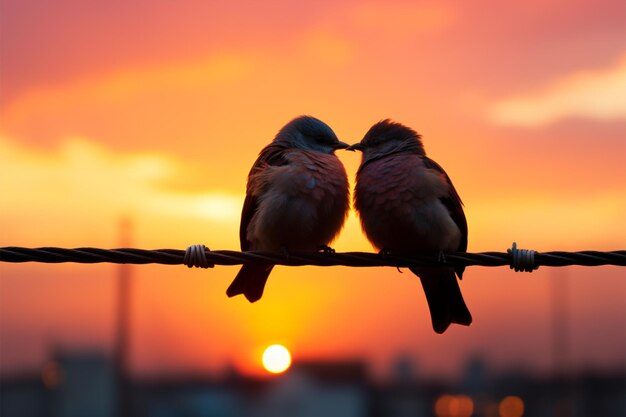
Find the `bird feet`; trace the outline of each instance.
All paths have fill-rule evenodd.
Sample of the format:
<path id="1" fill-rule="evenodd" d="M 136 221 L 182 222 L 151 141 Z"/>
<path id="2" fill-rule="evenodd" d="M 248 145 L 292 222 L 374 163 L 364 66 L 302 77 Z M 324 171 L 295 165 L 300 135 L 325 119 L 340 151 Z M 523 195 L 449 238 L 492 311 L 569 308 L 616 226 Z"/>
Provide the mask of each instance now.
<path id="1" fill-rule="evenodd" d="M 280 248 L 279 252 L 284 256 L 287 261 L 289 261 L 290 257 L 289 251 L 288 251 L 287 247 L 284 246 Z"/>
<path id="2" fill-rule="evenodd" d="M 378 255 L 382 257 L 383 259 L 387 259 L 391 254 L 391 252 L 390 250 L 386 248 L 383 248 L 379 251 Z M 401 267 L 396 267 L 399 273 L 403 273 L 403 271 L 399 268 Z"/>
<path id="3" fill-rule="evenodd" d="M 440 263 L 446 263 L 446 257 L 443 251 L 441 250 L 439 250 L 437 258 L 437 261 Z"/>
<path id="4" fill-rule="evenodd" d="M 335 249 L 334 249 L 327 245 L 321 245 L 318 249 L 318 251 L 320 251 L 326 254 L 332 254 L 336 253 Z"/>

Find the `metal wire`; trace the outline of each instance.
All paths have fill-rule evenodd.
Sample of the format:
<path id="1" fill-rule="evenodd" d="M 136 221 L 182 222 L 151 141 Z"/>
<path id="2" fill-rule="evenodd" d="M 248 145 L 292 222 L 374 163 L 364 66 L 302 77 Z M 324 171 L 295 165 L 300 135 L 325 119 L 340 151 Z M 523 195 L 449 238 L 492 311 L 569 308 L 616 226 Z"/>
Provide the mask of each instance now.
<path id="1" fill-rule="evenodd" d="M 208 263 L 218 265 L 235 265 L 259 262 L 290 266 L 305 266 L 303 265 L 365 267 L 382 266 L 405 267 L 418 266 L 470 266 L 474 265 L 492 267 L 505 266 L 530 272 L 540 266 L 560 267 L 573 265 L 592 266 L 609 265 L 626 266 L 626 250 L 620 250 L 607 252 L 593 251 L 566 252 L 558 251 L 541 253 L 532 251 L 533 256 L 523 256 L 533 260 L 531 265 L 519 265 L 520 260 L 515 257 L 515 246 L 507 252 L 457 253 L 446 254 L 443 258 L 438 254 L 413 256 L 409 257 L 360 252 L 330 253 L 291 253 L 287 254 L 266 252 L 242 252 L 226 250 L 213 251 L 206 249 L 204 254 Z M 149 250 L 129 248 L 110 249 L 90 248 L 77 248 L 73 249 L 50 247 L 35 248 L 13 247 L 1 247 L 0 252 L 0 262 L 20 263 L 25 262 L 60 263 L 72 262 L 77 263 L 156 264 L 178 265 L 184 264 L 186 250 L 166 249 Z"/>

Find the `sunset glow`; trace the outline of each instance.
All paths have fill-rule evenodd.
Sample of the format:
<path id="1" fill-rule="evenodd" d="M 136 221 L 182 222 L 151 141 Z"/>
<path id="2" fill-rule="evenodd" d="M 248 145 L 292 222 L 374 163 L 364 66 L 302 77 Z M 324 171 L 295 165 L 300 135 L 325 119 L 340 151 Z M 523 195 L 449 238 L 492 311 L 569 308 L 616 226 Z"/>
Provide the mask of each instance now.
<path id="1" fill-rule="evenodd" d="M 309 114 L 326 122 L 343 142 L 357 143 L 373 123 L 389 117 L 420 132 L 428 156 L 444 167 L 462 198 L 469 228 L 469 252 L 506 251 L 515 240 L 519 247 L 540 251 L 611 250 L 626 248 L 626 96 L 625 1 L 522 1 L 308 1 L 232 2 L 201 1 L 101 2 L 5 0 L 0 17 L 0 246 L 117 247 L 121 244 L 120 218 L 130 219 L 132 247 L 181 249 L 199 243 L 213 250 L 240 250 L 239 226 L 248 173 L 260 150 L 272 140 L 280 127 L 298 115 Z M 254 303 L 224 294 L 239 267 L 221 266 L 205 270 L 152 264 L 132 267 L 129 361 L 132 376 L 180 373 L 222 375 L 232 367 L 245 375 L 263 376 L 259 350 L 270 341 L 280 341 L 304 360 L 353 359 L 363 361 L 374 377 L 391 377 L 396 359 L 404 354 L 423 375 L 458 375 L 470 357 L 483 357 L 493 369 L 515 368 L 546 375 L 554 369 L 554 288 L 565 288 L 567 337 L 565 360 L 573 368 L 621 370 L 626 362 L 625 268 L 613 267 L 541 268 L 529 275 L 504 268 L 468 267 L 460 285 L 475 322 L 468 328 L 453 325 L 443 337 L 433 333 L 421 283 L 412 273 L 391 268 L 275 267 L 260 301 Z M 42 369 L 57 349 L 112 351 L 115 337 L 118 264 L 0 264 L 0 374 Z M 331 245 L 337 252 L 372 251 L 353 209 L 340 235 Z M 337 150 L 352 185 L 360 162 L 360 154 Z M 440 410 L 469 409 L 467 400 L 457 396 L 443 399 Z"/>

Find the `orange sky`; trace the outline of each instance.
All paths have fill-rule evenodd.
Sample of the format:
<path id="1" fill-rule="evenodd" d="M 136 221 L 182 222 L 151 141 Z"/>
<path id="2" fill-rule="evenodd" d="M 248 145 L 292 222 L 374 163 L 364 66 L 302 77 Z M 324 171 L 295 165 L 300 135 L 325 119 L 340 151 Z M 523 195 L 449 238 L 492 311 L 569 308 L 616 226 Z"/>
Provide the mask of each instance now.
<path id="1" fill-rule="evenodd" d="M 134 246 L 181 248 L 200 242 L 214 249 L 238 249 L 238 226 L 247 173 L 257 154 L 283 124 L 299 114 L 311 114 L 327 122 L 344 142 L 357 142 L 373 122 L 390 117 L 421 132 L 428 154 L 445 167 L 466 204 L 470 251 L 504 251 L 514 241 L 537 250 L 617 249 L 626 247 L 626 29 L 626 5 L 622 0 L 496 2 L 409 1 L 223 2 L 190 1 L 110 2 L 2 0 L 0 18 L 0 205 L 0 246 L 116 247 L 119 217 L 130 216 L 134 223 Z M 362 357 L 383 373 L 400 353 L 412 357 L 424 373 L 455 373 L 468 355 L 483 354 L 500 367 L 527 366 L 541 371 L 550 367 L 551 283 L 567 280 L 571 310 L 571 360 L 575 367 L 608 367 L 626 363 L 626 284 L 623 270 L 615 267 L 543 269 L 527 276 L 504 269 L 470 268 L 461 286 L 475 321 L 469 329 L 454 327 L 441 337 L 432 332 L 420 284 L 410 273 L 400 274 L 394 269 L 276 268 L 262 301 L 253 305 L 223 294 L 237 268 L 224 266 L 207 272 L 168 266 L 135 266 L 132 364 L 137 371 L 218 370 L 231 363 L 251 373 L 259 370 L 261 348 L 272 343 L 285 343 L 297 358 Z M 0 367 L 6 371 L 41 364 L 52 347 L 110 347 L 113 321 L 114 265 L 1 264 L 0 269 Z M 334 247 L 339 251 L 370 250 L 353 213 Z M 338 153 L 351 177 L 357 169 L 359 154 Z"/>

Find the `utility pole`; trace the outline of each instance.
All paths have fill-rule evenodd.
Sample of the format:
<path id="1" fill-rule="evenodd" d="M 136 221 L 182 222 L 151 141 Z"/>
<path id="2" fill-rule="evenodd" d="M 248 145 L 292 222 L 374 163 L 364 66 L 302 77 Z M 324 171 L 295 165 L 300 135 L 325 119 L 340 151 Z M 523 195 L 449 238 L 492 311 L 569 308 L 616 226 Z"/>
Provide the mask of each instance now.
<path id="1" fill-rule="evenodd" d="M 130 330 L 132 282 L 132 272 L 131 265 L 125 264 L 119 264 L 117 272 L 116 319 L 114 349 L 114 358 L 117 377 L 117 387 L 118 409 L 120 417 L 131 417 L 132 413 L 132 404 L 131 387 L 129 375 Z M 128 218 L 122 218 L 119 223 L 118 229 L 119 237 L 119 246 L 122 248 L 128 248 L 132 246 L 132 221 Z"/>
<path id="2" fill-rule="evenodd" d="M 561 269 L 554 273 L 550 280 L 551 284 L 552 336 L 552 355 L 553 375 L 555 383 L 556 393 L 556 403 L 554 413 L 555 417 L 569 417 L 573 415 L 573 389 L 571 380 L 570 357 L 570 287 L 569 277 L 566 270 Z"/>

